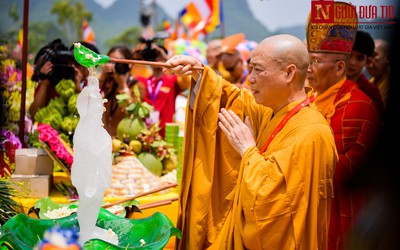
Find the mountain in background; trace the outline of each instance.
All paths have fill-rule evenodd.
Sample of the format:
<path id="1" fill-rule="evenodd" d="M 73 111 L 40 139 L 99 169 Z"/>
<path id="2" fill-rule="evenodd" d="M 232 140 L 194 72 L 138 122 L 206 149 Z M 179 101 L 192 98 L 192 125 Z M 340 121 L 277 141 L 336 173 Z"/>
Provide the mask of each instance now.
<path id="1" fill-rule="evenodd" d="M 116 1 L 113 5 L 106 9 L 104 9 L 98 4 L 92 0 L 83 0 L 86 7 L 93 14 L 93 18 L 90 24 L 95 33 L 98 47 L 103 52 L 109 49 L 104 47 L 105 41 L 118 35 L 130 27 L 135 26 L 141 26 L 140 21 L 140 0 L 122 0 Z M 244 33 L 248 40 L 258 41 L 272 34 L 259 21 L 254 18 L 245 0 L 231 0 L 229 1 L 224 1 L 224 23 L 212 33 L 208 35 L 207 40 L 215 37 L 228 36 L 237 33 Z M 0 0 L 0 11 L 1 19 L 0 36 L 10 28 L 17 29 L 23 25 L 17 24 L 22 22 L 23 10 L 23 0 L 10 1 L 8 0 Z M 56 16 L 49 13 L 56 0 L 31 0 L 29 6 L 29 24 L 39 22 L 50 21 L 56 25 Z M 161 24 L 164 19 L 169 19 L 173 25 L 175 17 L 169 17 L 166 13 L 160 6 L 157 6 L 155 17 L 157 23 Z M 20 14 L 20 22 L 15 22 L 9 17 L 8 13 L 14 3 L 17 3 L 18 11 Z M 48 41 L 52 41 L 56 37 L 48 37 Z"/>
<path id="2" fill-rule="evenodd" d="M 90 24 L 95 32 L 98 47 L 102 53 L 108 50 L 105 45 L 105 41 L 109 39 L 117 36 L 127 29 L 133 26 L 141 26 L 140 21 L 140 0 L 118 0 L 113 5 L 108 8 L 104 9 L 93 0 L 83 0 L 86 7 L 93 14 L 93 18 Z M 239 0 L 223 1 L 224 23 L 206 38 L 208 40 L 216 37 L 227 36 L 237 33 L 245 33 L 246 39 L 258 42 L 271 35 L 284 33 L 291 34 L 302 40 L 305 39 L 306 32 L 305 27 L 301 25 L 288 28 L 281 28 L 274 32 L 269 31 L 263 24 L 254 17 L 248 6 L 247 1 Z M 18 29 L 21 27 L 23 12 L 23 0 L 0 0 L 0 35 L 5 33 L 9 29 Z M 57 25 L 56 16 L 49 13 L 56 0 L 30 0 L 29 13 L 29 23 L 49 21 Z M 164 19 L 169 19 L 172 25 L 177 17 L 168 16 L 164 10 L 158 5 L 155 16 L 156 23 L 161 24 Z M 8 13 L 14 3 L 17 3 L 18 11 L 21 21 L 15 22 L 10 18 Z M 371 30 L 371 34 L 375 37 L 381 37 L 381 35 L 374 33 L 380 30 Z M 47 37 L 49 42 L 57 37 Z M 46 36 L 50 36 L 53 34 L 41 34 Z"/>

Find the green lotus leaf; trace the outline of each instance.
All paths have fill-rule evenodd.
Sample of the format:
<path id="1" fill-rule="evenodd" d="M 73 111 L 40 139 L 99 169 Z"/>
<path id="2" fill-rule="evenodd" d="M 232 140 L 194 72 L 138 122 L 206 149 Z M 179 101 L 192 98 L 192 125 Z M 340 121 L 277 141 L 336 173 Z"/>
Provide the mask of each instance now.
<path id="1" fill-rule="evenodd" d="M 75 209 L 78 205 L 78 201 L 73 202 L 66 204 L 62 204 L 54 202 L 50 197 L 46 197 L 38 200 L 37 201 L 34 205 L 34 207 L 30 210 L 36 212 L 39 219 L 53 219 L 45 215 L 49 212 L 49 211 L 62 208 L 62 207 L 66 207 L 70 209 Z M 118 215 L 119 217 L 126 218 L 130 216 L 127 216 L 134 212 L 142 212 L 138 209 L 139 203 L 137 200 L 132 200 L 120 204 L 121 207 L 125 208 Z M 127 214 L 127 209 L 130 213 Z"/>
<path id="2" fill-rule="evenodd" d="M 105 249 L 113 250 L 114 249 L 163 249 L 171 237 L 175 236 L 181 238 L 182 235 L 180 230 L 176 228 L 166 215 L 160 212 L 156 212 L 152 215 L 148 217 L 139 219 L 134 219 L 122 218 L 114 214 L 103 208 L 101 208 L 96 226 L 105 229 L 111 229 L 118 235 L 119 241 L 118 246 L 112 244 L 99 239 L 93 239 L 86 242 L 82 247 L 84 250 Z M 39 219 L 33 218 L 21 213 L 8 220 L 0 229 L 0 249 L 5 248 L 15 250 L 31 250 L 40 242 L 46 230 L 58 225 L 62 228 L 74 228 L 79 231 L 79 226 L 76 212 L 69 216 L 58 219 Z M 142 239 L 147 243 L 141 246 Z"/>
<path id="3" fill-rule="evenodd" d="M 70 209 L 74 209 L 77 208 L 77 203 L 79 202 L 74 202 L 67 204 L 59 204 L 54 202 L 50 197 L 45 197 L 47 198 L 42 198 L 37 201 L 34 206 L 35 209 L 39 209 L 39 218 L 42 219 L 53 219 L 48 217 L 45 214 L 52 210 L 59 209 L 63 207 L 66 207 Z"/>

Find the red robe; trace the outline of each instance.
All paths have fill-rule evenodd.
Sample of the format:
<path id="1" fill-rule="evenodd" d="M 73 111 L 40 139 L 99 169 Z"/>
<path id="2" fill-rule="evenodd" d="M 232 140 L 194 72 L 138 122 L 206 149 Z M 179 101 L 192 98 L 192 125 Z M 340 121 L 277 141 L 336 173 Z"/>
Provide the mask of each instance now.
<path id="1" fill-rule="evenodd" d="M 359 88 L 373 100 L 377 106 L 378 110 L 382 117 L 384 113 L 384 104 L 383 99 L 378 87 L 370 82 L 362 73 L 359 78 L 358 78 L 356 82 Z"/>
<path id="2" fill-rule="evenodd" d="M 344 249 L 346 235 L 351 234 L 351 229 L 354 228 L 355 219 L 365 205 L 367 194 L 366 190 L 347 190 L 346 187 L 348 181 L 354 176 L 355 172 L 361 171 L 369 154 L 371 154 L 380 126 L 380 118 L 379 113 L 375 104 L 353 81 L 346 80 L 340 88 L 334 100 L 334 112 L 330 118 L 330 124 L 333 130 L 336 145 L 339 156 L 339 160 L 336 165 L 334 180 L 334 191 L 335 195 L 333 200 L 331 209 L 328 242 L 328 249 Z M 318 100 L 316 97 L 315 101 L 318 107 Z"/>

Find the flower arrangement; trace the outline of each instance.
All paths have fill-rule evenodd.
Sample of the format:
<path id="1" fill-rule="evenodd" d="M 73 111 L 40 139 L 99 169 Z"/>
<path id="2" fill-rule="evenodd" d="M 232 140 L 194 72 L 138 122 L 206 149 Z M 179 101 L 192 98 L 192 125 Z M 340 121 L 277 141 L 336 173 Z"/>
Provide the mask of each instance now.
<path id="1" fill-rule="evenodd" d="M 12 198 L 19 197 L 19 196 L 16 192 L 15 186 L 10 182 L 11 175 L 15 169 L 15 151 L 23 146 L 22 145 L 18 137 L 15 136 L 13 132 L 5 129 L 1 129 L 0 132 L 0 202 L 0 227 L 7 221 L 14 216 L 21 212 L 21 208 L 17 202 Z"/>
<path id="2" fill-rule="evenodd" d="M 16 149 L 18 149 L 22 147 L 22 145 L 18 137 L 15 136 L 13 132 L 10 131 L 5 129 L 1 129 L 0 132 L 0 177 L 6 179 L 10 178 L 15 168 L 15 153 Z"/>
<path id="3" fill-rule="evenodd" d="M 40 136 L 37 138 L 47 144 L 53 154 L 67 166 L 68 170 L 70 170 L 73 162 L 73 154 L 72 150 L 59 136 L 58 132 L 48 124 L 40 124 L 37 126 L 37 130 Z"/>
<path id="4" fill-rule="evenodd" d="M 0 96 L 2 96 L 2 102 L 4 110 L 1 110 L 4 112 L 1 118 L 4 127 L 6 127 L 13 132 L 17 133 L 19 129 L 18 125 L 20 120 L 21 95 L 22 83 L 22 71 L 16 67 L 16 63 L 10 56 L 8 50 L 6 46 L 0 46 Z M 34 95 L 34 91 L 36 82 L 31 81 L 28 75 L 26 83 L 27 84 L 26 91 L 26 111 L 28 111 L 30 105 L 33 101 Z M 25 116 L 26 128 L 25 132 L 29 133 L 32 122 L 28 116 Z"/>
<path id="5" fill-rule="evenodd" d="M 38 124 L 35 130 L 30 137 L 30 142 L 34 147 L 39 148 L 43 148 L 52 159 L 54 162 L 54 172 L 64 172 L 69 180 L 70 181 L 60 181 L 60 183 L 54 183 L 54 186 L 62 193 L 72 200 L 78 199 L 78 195 L 75 187 L 71 184 L 70 177 L 70 173 L 73 161 L 73 151 L 69 144 L 65 142 L 58 132 L 50 124 Z"/>

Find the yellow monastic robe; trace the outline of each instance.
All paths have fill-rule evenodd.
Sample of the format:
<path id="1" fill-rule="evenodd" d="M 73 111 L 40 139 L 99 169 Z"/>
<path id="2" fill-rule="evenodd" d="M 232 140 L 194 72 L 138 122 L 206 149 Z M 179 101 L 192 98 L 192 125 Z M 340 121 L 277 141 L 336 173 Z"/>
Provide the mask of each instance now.
<path id="1" fill-rule="evenodd" d="M 235 87 L 206 66 L 202 77 L 193 109 L 187 107 L 184 156 L 177 227 L 181 229 L 183 234 L 182 239 L 177 241 L 177 249 L 308 249 L 326 249 L 327 233 L 334 167 L 337 157 L 335 145 L 330 127 L 322 115 L 311 105 L 303 108 L 295 115 L 288 122 L 272 141 L 267 150 L 261 155 L 259 151 L 276 126 L 293 107 L 300 102 L 291 103 L 272 117 L 272 110 L 256 103 L 252 95 L 249 91 Z M 231 147 L 229 141 L 218 127 L 218 112 L 223 107 L 232 110 L 242 119 L 249 115 L 256 137 L 257 147 L 248 149 L 242 157 Z"/>
<path id="2" fill-rule="evenodd" d="M 340 89 L 343 85 L 347 78 L 345 76 L 344 78 L 333 85 L 324 92 L 315 96 L 315 100 L 314 102 L 318 109 L 327 120 L 330 125 L 330 123 L 331 118 L 334 114 L 336 109 L 335 99 Z M 346 95 L 346 101 L 349 97 L 349 95 Z"/>
<path id="3" fill-rule="evenodd" d="M 228 72 L 224 67 L 222 62 L 219 62 L 217 66 L 217 71 L 215 68 L 214 70 L 218 72 L 219 72 L 220 75 L 225 79 L 230 76 L 229 70 Z"/>
<path id="4" fill-rule="evenodd" d="M 370 80 L 370 82 L 377 86 L 381 94 L 385 107 L 387 106 L 388 100 L 389 95 L 390 81 L 389 77 L 390 73 L 386 74 L 385 74 L 383 78 L 378 82 L 376 82 L 374 77 L 373 76 Z"/>

